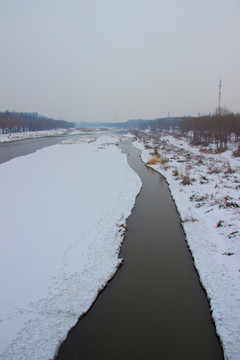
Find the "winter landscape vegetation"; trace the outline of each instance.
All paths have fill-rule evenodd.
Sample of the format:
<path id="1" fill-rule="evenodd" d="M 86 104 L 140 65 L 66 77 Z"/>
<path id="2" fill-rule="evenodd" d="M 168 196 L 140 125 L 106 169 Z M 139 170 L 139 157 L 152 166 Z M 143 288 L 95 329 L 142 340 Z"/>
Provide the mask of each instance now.
<path id="1" fill-rule="evenodd" d="M 118 255 L 126 227 L 126 220 L 130 214 L 142 182 L 127 163 L 127 157 L 116 147 L 123 135 L 114 135 L 109 131 L 61 129 L 42 131 L 17 131 L 5 129 L 0 137 L 1 142 L 44 136 L 69 135 L 58 144 L 12 160 L 0 165 L 0 175 L 1 188 L 8 189 L 1 194 L 0 210 L 1 218 L 1 282 L 1 349 L 1 359 L 49 359 L 53 357 L 59 344 L 67 336 L 67 332 L 90 307 L 100 291 L 114 275 L 122 262 Z M 165 177 L 178 210 L 192 257 L 202 285 L 206 291 L 217 333 L 221 342 L 225 359 L 236 360 L 240 355 L 240 234 L 239 225 L 240 205 L 239 190 L 240 186 L 239 115 L 225 110 L 217 111 L 212 117 L 165 119 L 136 122 L 137 126 L 127 136 L 134 139 L 134 145 L 140 149 L 142 160 Z"/>

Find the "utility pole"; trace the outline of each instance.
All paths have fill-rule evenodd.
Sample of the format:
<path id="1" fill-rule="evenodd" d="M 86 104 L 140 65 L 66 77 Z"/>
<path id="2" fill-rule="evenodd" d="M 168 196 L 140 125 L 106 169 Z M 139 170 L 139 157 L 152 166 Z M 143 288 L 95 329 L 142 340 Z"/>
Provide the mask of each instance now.
<path id="1" fill-rule="evenodd" d="M 218 87 L 219 87 L 219 111 L 220 113 L 221 105 L 221 93 L 222 83 L 221 79 L 220 79 Z"/>

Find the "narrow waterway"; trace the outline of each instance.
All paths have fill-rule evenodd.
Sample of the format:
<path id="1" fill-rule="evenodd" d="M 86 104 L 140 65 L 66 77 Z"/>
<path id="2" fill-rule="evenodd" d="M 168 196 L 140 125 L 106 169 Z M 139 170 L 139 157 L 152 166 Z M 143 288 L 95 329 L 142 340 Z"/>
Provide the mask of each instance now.
<path id="1" fill-rule="evenodd" d="M 171 197 L 167 184 L 161 175 L 148 168 L 141 162 L 138 151 L 128 140 L 121 143 L 120 147 L 124 153 L 129 154 L 128 159 L 130 166 L 138 173 L 144 185 L 138 197 L 133 211 L 128 220 L 128 228 L 121 251 L 120 256 L 124 258 L 124 264 L 93 305 L 91 309 L 69 333 L 67 338 L 60 348 L 57 360 L 116 360 L 151 359 L 174 360 L 178 359 L 191 360 L 218 360 L 223 359 L 221 348 L 215 330 L 210 313 L 209 305 L 205 294 L 201 287 L 188 249 L 175 205 Z"/>
<path id="2" fill-rule="evenodd" d="M 68 135 L 48 136 L 44 137 L 12 141 L 4 143 L 0 143 L 0 164 L 8 161 L 14 158 L 27 155 L 45 147 L 50 146 L 57 144 L 66 139 L 79 138 L 83 138 L 90 135 L 89 133 L 85 133 L 73 135 L 71 133 Z M 111 132 L 114 134 L 125 134 L 128 132 L 125 130 L 119 131 L 119 129 Z M 98 134 L 93 133 L 92 136 L 98 136 Z M 109 132 L 106 133 L 109 135 Z"/>
<path id="3" fill-rule="evenodd" d="M 0 143 L 0 163 L 3 163 L 17 157 L 26 155 L 34 152 L 44 147 L 54 145 L 64 140 L 64 135 L 62 136 L 57 136 L 28 139 L 16 141 L 12 141 L 5 143 Z"/>

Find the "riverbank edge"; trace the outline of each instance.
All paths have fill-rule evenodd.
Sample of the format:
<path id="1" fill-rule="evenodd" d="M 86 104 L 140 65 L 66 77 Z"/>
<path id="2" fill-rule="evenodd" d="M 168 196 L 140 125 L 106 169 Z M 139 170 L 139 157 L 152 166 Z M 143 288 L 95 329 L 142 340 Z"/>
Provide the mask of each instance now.
<path id="1" fill-rule="evenodd" d="M 130 217 L 131 216 L 134 209 L 135 208 L 136 200 L 140 193 L 143 185 L 141 179 L 141 185 L 139 190 L 135 197 L 135 199 L 129 215 L 126 218 L 122 219 L 122 223 L 119 230 L 121 238 L 118 249 L 118 260 L 119 260 L 114 272 L 110 275 L 107 281 L 103 284 L 101 286 L 98 290 L 97 294 L 95 298 L 87 310 L 80 315 L 75 325 L 71 328 L 69 330 L 65 338 L 60 341 L 58 346 L 57 347 L 53 358 L 48 360 L 57 360 L 62 345 L 63 345 L 67 338 L 74 330 L 79 324 L 79 323 L 91 310 L 97 301 L 99 297 L 106 289 L 108 285 L 109 284 L 113 281 L 119 270 L 124 264 L 124 259 L 120 257 L 119 257 L 123 243 L 125 238 L 125 234 L 127 230 L 127 222 Z M 119 141 L 116 145 L 123 154 L 126 155 L 126 159 L 128 159 L 129 154 L 124 154 L 122 150 L 119 145 L 120 145 L 122 141 L 127 141 L 124 138 Z M 126 137 L 132 139 L 132 135 L 129 135 Z M 137 173 L 133 170 L 129 164 L 128 163 L 129 166 L 137 175 L 139 177 Z"/>
<path id="2" fill-rule="evenodd" d="M 107 285 L 114 277 L 119 269 L 123 264 L 123 260 L 119 256 L 122 245 L 124 238 L 125 231 L 127 230 L 126 223 L 127 220 L 132 213 L 133 209 L 135 206 L 136 199 L 140 192 L 142 187 L 142 183 L 139 177 L 129 165 L 128 163 L 127 165 L 136 178 L 139 178 L 135 182 L 134 188 L 135 188 L 134 192 L 134 196 L 132 197 L 131 202 L 125 214 L 122 214 L 120 218 L 113 225 L 116 229 L 112 235 L 116 240 L 117 242 L 116 254 L 118 257 L 115 266 L 112 270 L 107 276 L 105 282 L 102 282 L 98 288 L 96 288 L 96 295 L 89 305 L 89 309 L 85 311 L 81 313 L 80 312 L 80 316 L 71 328 L 68 328 L 67 335 L 70 330 L 69 329 L 75 327 L 80 318 L 86 315 L 93 305 L 97 299 L 99 295 L 103 292 Z M 106 142 L 105 146 L 110 145 L 114 145 L 115 148 L 118 148 L 118 145 L 122 138 L 127 138 L 120 135 L 114 135 L 115 139 L 115 144 L 111 142 Z M 54 353 L 50 354 L 46 357 L 52 359 L 55 353 L 55 349 L 60 346 L 58 345 L 54 348 Z M 59 344 L 63 342 L 66 336 L 59 338 Z M 127 154 L 122 154 L 122 157 L 124 157 L 127 163 Z M 102 135 L 106 135 L 101 132 L 99 133 Z M 119 152 L 122 152 L 121 149 L 118 149 Z M 82 142 L 86 142 L 85 138 Z M 95 134 L 91 134 L 92 137 Z M 109 131 L 107 135 L 109 135 Z"/>

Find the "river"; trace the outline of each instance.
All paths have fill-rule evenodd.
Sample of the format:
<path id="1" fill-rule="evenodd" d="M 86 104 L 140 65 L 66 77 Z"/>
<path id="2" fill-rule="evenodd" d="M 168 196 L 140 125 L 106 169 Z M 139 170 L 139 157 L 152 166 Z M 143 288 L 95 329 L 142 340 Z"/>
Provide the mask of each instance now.
<path id="1" fill-rule="evenodd" d="M 63 140 L 66 136 L 62 135 L 64 136 L 55 136 L 38 138 L 7 142 L 5 143 L 0 143 L 0 163 L 3 163 L 8 161 L 16 157 L 23 156 L 34 152 L 42 148 L 56 144 Z"/>
<path id="2" fill-rule="evenodd" d="M 69 333 L 66 340 L 60 348 L 57 360 L 93 360 L 97 359 L 112 360 L 152 359 L 173 360 L 177 359 L 192 360 L 218 360 L 223 359 L 222 351 L 215 330 L 206 296 L 200 284 L 185 238 L 177 211 L 166 182 L 162 176 L 144 165 L 140 159 L 138 150 L 128 140 L 120 143 L 120 148 L 124 153 L 129 154 L 128 159 L 130 165 L 138 174 L 143 182 L 143 186 L 139 195 L 132 213 L 127 222 L 128 226 L 120 256 L 124 258 L 124 264 L 114 278 L 100 295 L 88 313 L 80 319 L 78 323 Z"/>
<path id="3" fill-rule="evenodd" d="M 180 220 L 166 182 L 162 176 L 144 165 L 140 159 L 138 150 L 131 145 L 131 140 L 120 142 L 120 148 L 124 153 L 129 154 L 128 159 L 130 165 L 138 174 L 141 178 L 143 185 L 132 213 L 128 220 L 128 231 L 126 232 L 120 256 L 124 258 L 124 264 L 93 305 L 91 309 L 69 333 L 67 339 L 62 345 L 56 359 L 60 360 L 129 359 L 152 359 L 217 360 L 223 359 L 221 348 L 214 328 L 206 295 L 201 286 L 193 264 L 192 258 L 186 243 Z M 32 139 L 0 144 L 0 163 L 7 161 L 15 157 L 25 155 L 43 147 L 53 145 L 61 141 L 63 136 L 56 137 Z"/>

